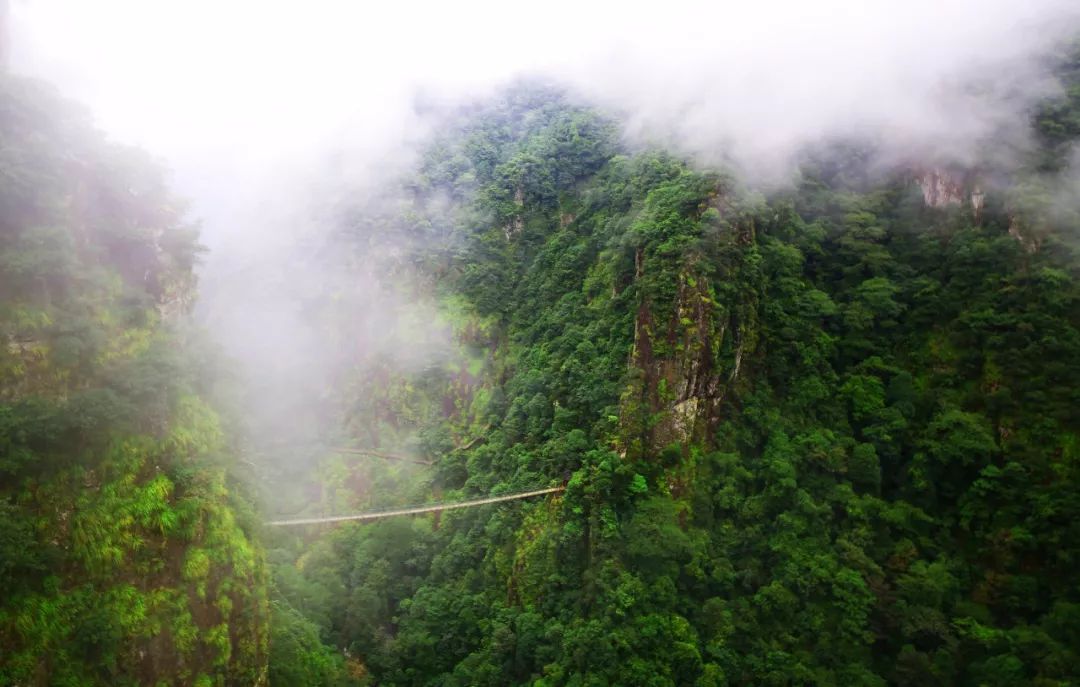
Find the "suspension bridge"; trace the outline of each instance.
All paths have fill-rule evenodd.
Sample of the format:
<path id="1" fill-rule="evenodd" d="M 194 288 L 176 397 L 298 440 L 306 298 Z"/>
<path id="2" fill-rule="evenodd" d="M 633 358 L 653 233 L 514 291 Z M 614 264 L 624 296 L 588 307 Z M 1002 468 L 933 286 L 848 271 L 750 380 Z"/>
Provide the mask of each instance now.
<path id="1" fill-rule="evenodd" d="M 543 489 L 490 497 L 476 500 L 424 505 L 410 507 L 337 516 L 292 519 L 271 521 L 265 524 L 277 527 L 311 525 L 352 521 L 360 521 L 375 520 L 392 517 L 425 513 L 480 506 L 495 503 L 528 498 L 565 491 L 565 485 Z"/>

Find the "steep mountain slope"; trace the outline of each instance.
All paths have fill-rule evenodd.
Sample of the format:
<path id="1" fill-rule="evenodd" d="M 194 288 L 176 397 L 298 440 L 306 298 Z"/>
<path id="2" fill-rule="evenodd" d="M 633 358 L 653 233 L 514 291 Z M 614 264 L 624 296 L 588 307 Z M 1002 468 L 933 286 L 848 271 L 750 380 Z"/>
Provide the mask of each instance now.
<path id="1" fill-rule="evenodd" d="M 434 468 L 398 467 L 337 459 L 323 475 L 322 491 L 343 508 L 402 500 L 505 492 L 566 482 L 566 494 L 545 501 L 486 507 L 429 518 L 344 526 L 307 546 L 287 536 L 274 543 L 275 578 L 284 603 L 322 627 L 322 640 L 349 650 L 353 677 L 384 685 L 1073 684 L 1080 643 L 1078 441 L 1080 426 L 1080 270 L 1075 247 L 1077 216 L 1052 200 L 1076 124 L 1076 61 L 1062 69 L 1071 90 L 1036 113 L 1038 150 L 1007 168 L 897 167 L 882 175 L 865 146 L 829 146 L 807 157 L 796 187 L 766 197 L 661 152 L 624 150 L 612 123 L 549 89 L 523 85 L 462 116 L 429 151 L 396 231 L 409 252 L 399 265 L 419 273 L 457 347 L 418 372 L 398 373 L 361 364 L 343 389 L 346 424 L 358 443 L 391 445 L 410 436 Z M 344 223 L 360 247 L 385 238 L 385 225 L 353 219 Z M 949 194 L 929 194 L 936 179 L 948 178 Z"/>
<path id="2" fill-rule="evenodd" d="M 201 396 L 215 372 L 212 361 L 186 342 L 177 323 L 193 298 L 197 235 L 164 185 L 161 171 L 140 152 L 108 144 L 81 112 L 40 83 L 0 75 L 0 450 L 0 683 L 13 685 L 266 684 L 267 633 L 265 572 L 261 552 L 249 537 L 253 518 L 227 478 L 226 439 L 217 416 Z"/>
<path id="3" fill-rule="evenodd" d="M 831 141 L 805 152 L 794 184 L 765 194 L 729 171 L 703 169 L 667 151 L 635 148 L 620 138 L 619 123 L 550 86 L 524 82 L 455 115 L 438 133 L 412 176 L 377 199 L 315 198 L 338 231 L 305 247 L 302 270 L 272 275 L 280 291 L 233 302 L 269 308 L 280 294 L 300 295 L 289 318 L 240 320 L 313 327 L 259 362 L 306 355 L 241 391 L 244 423 L 218 414 L 224 365 L 184 323 L 194 297 L 198 236 L 152 160 L 106 141 L 77 109 L 37 82 L 0 77 L 0 684 L 25 685 L 880 685 L 1073 685 L 1080 681 L 1080 281 L 1077 141 L 1080 137 L 1080 50 L 1056 65 L 1065 88 L 1007 135 L 966 159 L 882 160 L 866 141 Z M 566 486 L 550 497 L 335 528 L 265 532 L 246 494 L 262 486 L 268 509 L 313 515 Z M 233 473 L 242 447 L 247 485 Z"/>

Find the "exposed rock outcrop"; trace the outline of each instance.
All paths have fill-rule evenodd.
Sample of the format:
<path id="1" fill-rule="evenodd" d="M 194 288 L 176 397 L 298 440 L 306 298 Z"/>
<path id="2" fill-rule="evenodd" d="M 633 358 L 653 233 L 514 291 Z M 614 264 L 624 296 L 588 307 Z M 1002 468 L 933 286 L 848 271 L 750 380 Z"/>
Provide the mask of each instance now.
<path id="1" fill-rule="evenodd" d="M 941 167 L 934 167 L 919 173 L 916 177 L 917 182 L 921 188 L 925 204 L 930 207 L 940 208 L 961 205 L 966 194 L 964 179 L 960 176 L 952 173 Z"/>
<path id="2" fill-rule="evenodd" d="M 976 223 L 981 220 L 986 201 L 986 193 L 977 172 L 973 170 L 963 170 L 942 166 L 916 169 L 915 180 L 922 193 L 924 204 L 928 207 L 939 208 L 961 207 L 969 203 Z"/>

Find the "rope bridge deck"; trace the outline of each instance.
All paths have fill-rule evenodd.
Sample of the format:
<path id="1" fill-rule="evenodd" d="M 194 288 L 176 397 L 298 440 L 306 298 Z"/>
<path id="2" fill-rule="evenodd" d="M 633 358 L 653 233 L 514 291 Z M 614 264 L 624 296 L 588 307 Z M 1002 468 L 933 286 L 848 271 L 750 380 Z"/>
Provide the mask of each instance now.
<path id="1" fill-rule="evenodd" d="M 566 486 L 558 486 L 549 488 L 475 500 L 452 503 L 436 504 L 348 515 L 317 518 L 304 518 L 272 521 L 265 523 L 270 526 L 294 526 L 353 521 L 375 520 L 390 517 L 472 507 L 501 502 L 527 498 L 564 491 Z"/>

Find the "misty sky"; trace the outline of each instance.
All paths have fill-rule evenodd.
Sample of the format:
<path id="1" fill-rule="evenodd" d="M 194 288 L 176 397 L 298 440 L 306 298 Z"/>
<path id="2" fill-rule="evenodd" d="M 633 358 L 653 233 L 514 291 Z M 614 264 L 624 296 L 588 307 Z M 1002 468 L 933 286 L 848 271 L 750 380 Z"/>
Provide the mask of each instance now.
<path id="1" fill-rule="evenodd" d="M 1048 85 L 1024 71 L 1056 33 L 1076 24 L 1078 3 L 1068 0 L 755 0 L 748 2 L 589 3 L 578 0 L 389 3 L 247 0 L 12 0 L 14 69 L 53 80 L 66 93 L 90 107 L 100 125 L 116 139 L 144 146 L 175 169 L 176 185 L 204 219 L 204 240 L 214 249 L 231 237 L 242 241 L 252 227 L 250 208 L 266 203 L 266 176 L 280 178 L 332 149 L 349 151 L 356 175 L 379 175 L 419 131 L 412 109 L 417 93 L 451 101 L 476 95 L 520 73 L 551 75 L 624 115 L 630 132 L 669 142 L 710 162 L 722 148 L 750 169 L 780 168 L 793 147 L 829 133 L 864 127 L 889 134 L 901 148 L 920 145 L 960 154 L 990 128 L 999 112 L 958 96 L 955 83 L 983 75 L 999 89 L 1020 84 L 1019 102 L 1045 91 Z"/>
<path id="2" fill-rule="evenodd" d="M 928 102 L 943 78 L 1029 52 L 1075 3 L 1058 0 L 816 0 L 757 0 L 750 2 L 595 3 L 561 0 L 538 3 L 476 2 L 281 2 L 273 0 L 14 0 L 16 67 L 60 81 L 66 91 L 91 106 L 102 125 L 117 136 L 173 157 L 194 150 L 225 150 L 257 158 L 302 150 L 347 122 L 371 131 L 370 141 L 385 140 L 419 86 L 452 95 L 482 88 L 521 72 L 549 71 L 645 116 L 712 119 L 732 135 L 784 139 L 842 120 L 873 119 L 896 123 L 934 113 Z"/>

